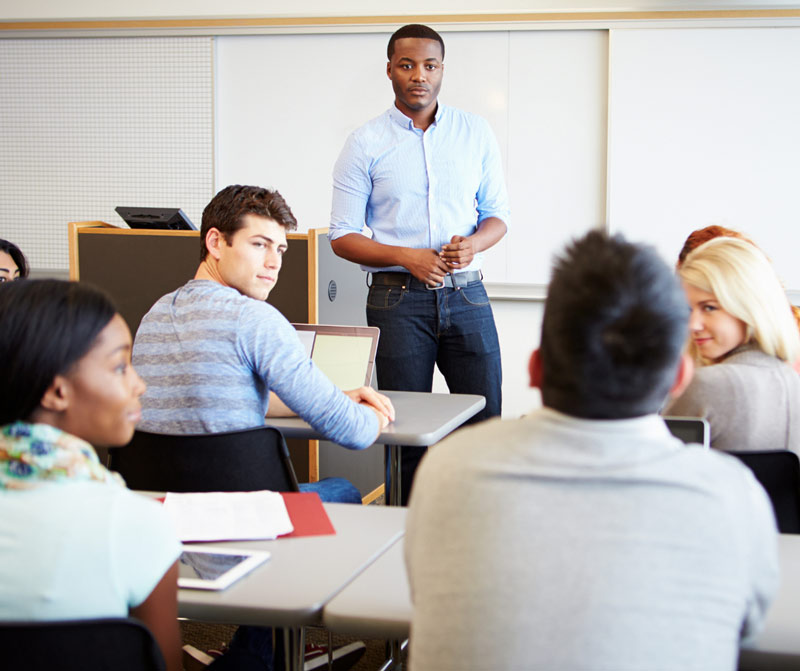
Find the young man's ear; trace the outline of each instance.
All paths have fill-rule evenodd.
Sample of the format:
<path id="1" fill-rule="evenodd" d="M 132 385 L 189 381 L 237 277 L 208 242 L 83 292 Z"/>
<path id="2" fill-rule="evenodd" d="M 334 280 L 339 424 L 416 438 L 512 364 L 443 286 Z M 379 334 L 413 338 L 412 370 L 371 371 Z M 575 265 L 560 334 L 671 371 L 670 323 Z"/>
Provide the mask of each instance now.
<path id="1" fill-rule="evenodd" d="M 684 352 L 682 355 L 676 372 L 675 379 L 669 393 L 671 398 L 676 398 L 680 396 L 692 380 L 694 372 L 694 361 L 688 353 Z"/>
<path id="2" fill-rule="evenodd" d="M 211 256 L 216 260 L 220 260 L 220 248 L 223 243 L 224 245 L 224 239 L 220 231 L 217 228 L 213 227 L 207 231 L 205 238 L 205 242 L 208 253 Z"/>
<path id="3" fill-rule="evenodd" d="M 542 362 L 539 349 L 535 349 L 530 358 L 529 365 L 530 387 L 541 389 L 542 381 Z"/>
<path id="4" fill-rule="evenodd" d="M 69 383 L 65 377 L 57 375 L 45 392 L 40 402 L 40 407 L 44 410 L 59 413 L 64 411 L 69 407 L 70 401 L 70 390 Z"/>

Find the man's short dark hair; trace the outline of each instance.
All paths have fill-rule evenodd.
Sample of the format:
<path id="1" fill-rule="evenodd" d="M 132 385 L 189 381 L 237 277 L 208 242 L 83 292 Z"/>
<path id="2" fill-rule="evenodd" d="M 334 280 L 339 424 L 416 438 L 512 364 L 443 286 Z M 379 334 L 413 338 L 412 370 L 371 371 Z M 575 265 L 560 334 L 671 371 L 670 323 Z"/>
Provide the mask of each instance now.
<path id="1" fill-rule="evenodd" d="M 442 61 L 444 60 L 445 48 L 443 40 L 440 34 L 431 28 L 421 24 L 408 24 L 397 30 L 390 38 L 387 48 L 387 56 L 390 62 L 394 52 L 394 44 L 398 39 L 411 38 L 429 39 L 438 41 L 441 47 L 442 57 Z"/>
<path id="2" fill-rule="evenodd" d="M 687 339 L 689 310 L 683 290 L 671 270 L 652 248 L 629 243 L 624 238 L 593 231 L 567 248 L 563 256 L 556 259 L 545 306 L 540 351 L 542 367 L 542 398 L 545 405 L 566 414 L 588 419 L 610 419 L 634 417 L 657 412 L 667 395 L 677 372 L 679 360 Z"/>
<path id="3" fill-rule="evenodd" d="M 218 229 L 226 242 L 230 243 L 232 237 L 243 225 L 243 217 L 248 214 L 252 214 L 271 219 L 288 230 L 296 230 L 297 222 L 291 210 L 279 192 L 253 186 L 231 185 L 221 190 L 209 203 L 203 211 L 201 229 L 201 262 L 208 255 L 205 240 L 208 231 L 212 228 Z"/>

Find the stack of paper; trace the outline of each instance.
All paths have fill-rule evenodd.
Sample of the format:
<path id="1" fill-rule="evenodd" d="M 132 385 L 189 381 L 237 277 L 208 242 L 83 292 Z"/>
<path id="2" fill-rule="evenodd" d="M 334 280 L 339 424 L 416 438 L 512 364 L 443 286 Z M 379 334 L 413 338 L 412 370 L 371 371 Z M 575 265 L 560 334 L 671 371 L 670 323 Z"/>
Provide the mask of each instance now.
<path id="1" fill-rule="evenodd" d="M 183 542 L 199 541 L 252 540 L 273 539 L 280 535 L 292 532 L 293 528 L 281 493 L 269 491 L 251 492 L 175 493 L 167 493 L 164 503 L 166 510 L 173 520 L 179 539 Z"/>

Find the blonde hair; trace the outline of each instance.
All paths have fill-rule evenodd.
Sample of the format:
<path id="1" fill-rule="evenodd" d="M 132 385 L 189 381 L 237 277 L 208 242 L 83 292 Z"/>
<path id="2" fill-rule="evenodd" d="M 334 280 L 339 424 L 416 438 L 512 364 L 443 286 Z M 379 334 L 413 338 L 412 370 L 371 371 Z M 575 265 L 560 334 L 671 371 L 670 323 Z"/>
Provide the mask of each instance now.
<path id="1" fill-rule="evenodd" d="M 800 338 L 786 294 L 770 262 L 761 250 L 749 242 L 729 237 L 719 237 L 702 244 L 689 254 L 678 272 L 684 282 L 714 295 L 723 310 L 747 324 L 748 341 L 755 341 L 763 352 L 791 363 L 795 361 L 800 353 Z"/>

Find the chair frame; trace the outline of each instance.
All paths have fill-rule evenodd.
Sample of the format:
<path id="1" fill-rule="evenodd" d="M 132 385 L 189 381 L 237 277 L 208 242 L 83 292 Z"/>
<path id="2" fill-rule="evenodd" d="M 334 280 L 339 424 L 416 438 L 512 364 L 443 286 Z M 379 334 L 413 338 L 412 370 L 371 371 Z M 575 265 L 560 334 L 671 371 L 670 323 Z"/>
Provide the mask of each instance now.
<path id="1" fill-rule="evenodd" d="M 283 436 L 276 427 L 260 426 L 251 429 L 211 434 L 174 435 L 153 433 L 137 430 L 128 446 L 109 449 L 109 467 L 121 474 L 131 489 L 182 492 L 233 491 L 252 491 L 268 489 L 275 491 L 299 491 L 298 481 Z"/>
<path id="2" fill-rule="evenodd" d="M 149 629 L 136 618 L 100 618 L 84 620 L 15 622 L 0 622 L 0 646 L 2 650 L 2 668 L 7 671 L 87 671 L 166 671 L 166 664 L 158 644 Z"/>

